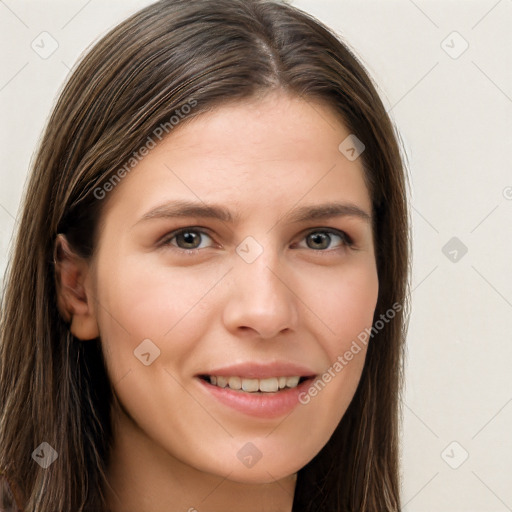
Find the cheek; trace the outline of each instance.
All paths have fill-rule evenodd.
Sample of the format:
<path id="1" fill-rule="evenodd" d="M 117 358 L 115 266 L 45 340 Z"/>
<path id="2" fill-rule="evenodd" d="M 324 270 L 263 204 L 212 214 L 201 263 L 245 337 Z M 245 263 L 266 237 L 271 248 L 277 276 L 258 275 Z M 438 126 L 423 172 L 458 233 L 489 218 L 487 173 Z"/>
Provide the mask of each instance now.
<path id="1" fill-rule="evenodd" d="M 311 315 L 309 325 L 316 325 L 317 340 L 326 356 L 326 363 L 323 371 L 306 393 L 302 397 L 301 401 L 311 412 L 311 417 L 316 418 L 316 424 L 318 429 L 321 417 L 325 436 L 329 437 L 345 412 L 355 392 L 363 370 L 369 337 L 367 333 L 371 329 L 378 296 L 379 285 L 377 271 L 374 260 L 368 259 L 341 266 L 334 272 L 323 269 L 309 275 L 307 280 L 303 280 L 302 294 L 309 299 L 308 306 L 316 315 Z"/>
<path id="2" fill-rule="evenodd" d="M 308 305 L 311 304 L 311 310 L 315 312 L 323 325 L 323 330 L 326 334 L 325 339 L 325 348 L 331 362 L 339 355 L 344 353 L 361 332 L 372 325 L 373 317 L 377 301 L 379 285 L 377 271 L 373 260 L 369 259 L 347 267 L 341 267 L 335 272 L 313 275 L 307 282 L 308 290 L 303 292 L 309 299 Z"/>
<path id="3" fill-rule="evenodd" d="M 199 273 L 190 268 L 172 268 L 164 266 L 160 261 L 158 265 L 149 263 L 150 258 L 134 257 L 118 261 L 116 265 L 108 264 L 98 271 L 98 295 L 100 299 L 98 311 L 100 334 L 107 353 L 114 379 L 127 370 L 134 361 L 134 351 L 145 340 L 149 338 L 162 352 L 172 339 L 173 360 L 177 368 L 194 347 L 194 340 L 198 340 L 206 327 L 213 311 L 204 307 L 205 298 L 222 276 L 220 269 Z"/>
<path id="4" fill-rule="evenodd" d="M 371 328 L 378 296 L 379 285 L 377 271 L 374 259 L 368 257 L 340 267 L 336 271 L 312 276 L 309 282 L 309 295 L 313 301 L 311 309 L 317 312 L 323 323 L 322 330 L 326 335 L 317 337 L 327 358 L 327 363 L 323 373 L 319 377 L 316 384 L 304 398 L 305 402 L 314 401 L 313 409 L 320 408 L 315 412 L 331 418 L 325 423 L 333 427 L 338 423 L 351 400 L 359 382 L 365 360 L 368 338 L 366 330 Z"/>

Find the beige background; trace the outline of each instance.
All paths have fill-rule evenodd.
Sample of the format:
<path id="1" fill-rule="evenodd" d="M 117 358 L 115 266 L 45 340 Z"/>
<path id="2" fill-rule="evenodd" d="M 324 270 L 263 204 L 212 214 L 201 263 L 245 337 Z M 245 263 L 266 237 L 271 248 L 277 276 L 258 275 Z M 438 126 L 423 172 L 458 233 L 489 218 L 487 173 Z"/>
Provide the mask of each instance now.
<path id="1" fill-rule="evenodd" d="M 404 402 L 403 462 L 404 512 L 503 512 L 512 509 L 512 347 L 512 274 L 511 269 L 512 219 L 512 0 L 451 1 L 413 0 L 390 1 L 298 0 L 292 3 L 308 11 L 336 29 L 361 58 L 379 86 L 383 100 L 402 134 L 410 168 L 414 252 L 412 281 L 413 305 L 408 342 L 407 387 Z M 150 2 L 139 0 L 110 1 L 88 0 L 44 1 L 0 0 L 0 109 L 2 116 L 0 139 L 0 276 L 4 273 L 10 242 L 31 157 L 56 95 L 79 55 L 118 21 Z M 30 47 L 32 43 L 42 52 L 41 36 L 47 52 L 58 44 L 53 54 L 44 59 Z"/>

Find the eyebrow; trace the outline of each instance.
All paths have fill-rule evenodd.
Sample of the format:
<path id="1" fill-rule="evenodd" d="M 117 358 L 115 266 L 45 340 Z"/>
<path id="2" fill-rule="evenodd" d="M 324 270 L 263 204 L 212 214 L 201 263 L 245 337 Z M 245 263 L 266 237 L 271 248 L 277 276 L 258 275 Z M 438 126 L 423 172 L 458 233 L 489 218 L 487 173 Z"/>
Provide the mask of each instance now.
<path id="1" fill-rule="evenodd" d="M 143 215 L 135 224 L 152 219 L 192 217 L 209 218 L 232 224 L 238 222 L 241 217 L 237 214 L 232 214 L 228 209 L 223 206 L 199 202 L 183 201 L 179 200 L 166 203 L 156 207 Z M 318 219 L 340 217 L 355 217 L 369 223 L 371 222 L 371 215 L 356 205 L 350 203 L 330 202 L 321 205 L 305 206 L 295 208 L 290 212 L 281 217 L 280 221 L 285 220 L 291 223 L 299 223 Z"/>

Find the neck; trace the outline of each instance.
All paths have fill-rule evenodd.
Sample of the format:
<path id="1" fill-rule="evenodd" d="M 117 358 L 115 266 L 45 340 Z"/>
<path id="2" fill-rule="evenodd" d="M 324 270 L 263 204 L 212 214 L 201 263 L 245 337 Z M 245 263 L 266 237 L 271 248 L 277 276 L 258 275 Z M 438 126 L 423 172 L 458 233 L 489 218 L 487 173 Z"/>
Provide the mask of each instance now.
<path id="1" fill-rule="evenodd" d="M 174 457 L 153 441 L 123 412 L 118 410 L 117 419 L 114 423 L 114 443 L 112 447 L 108 467 L 108 477 L 111 488 L 107 490 L 107 500 L 110 512 L 224 512 L 258 512 L 265 510 L 272 512 L 291 512 L 296 480 L 296 474 L 276 482 L 260 484 L 251 484 L 232 481 L 226 476 L 206 473 L 183 462 Z"/>

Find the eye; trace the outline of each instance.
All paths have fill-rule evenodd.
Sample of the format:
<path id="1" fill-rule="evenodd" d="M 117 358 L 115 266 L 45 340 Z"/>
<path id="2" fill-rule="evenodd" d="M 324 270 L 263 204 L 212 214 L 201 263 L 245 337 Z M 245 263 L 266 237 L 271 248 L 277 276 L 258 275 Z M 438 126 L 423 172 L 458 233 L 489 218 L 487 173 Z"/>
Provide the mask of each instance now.
<path id="1" fill-rule="evenodd" d="M 201 230 L 193 228 L 184 228 L 169 234 L 162 242 L 162 245 L 172 245 L 180 249 L 193 251 L 194 250 L 204 248 L 200 246 L 205 239 L 212 241 L 212 239 L 208 234 Z"/>
<path id="2" fill-rule="evenodd" d="M 312 249 L 319 251 L 323 251 L 327 249 L 334 249 L 338 247 L 350 247 L 354 244 L 352 240 L 345 232 L 332 229 L 317 229 L 308 233 L 305 235 L 306 247 Z M 333 243 L 336 244 L 333 248 Z"/>
<path id="3" fill-rule="evenodd" d="M 173 232 L 166 236 L 160 244 L 164 246 L 173 246 L 180 250 L 187 252 L 192 252 L 209 247 L 213 246 L 213 240 L 204 230 L 191 227 L 187 227 Z M 302 245 L 302 241 L 297 246 L 303 248 L 308 248 L 317 251 L 324 251 L 344 247 L 350 247 L 354 245 L 353 240 L 344 232 L 330 228 L 328 229 L 317 229 L 309 231 L 304 237 L 306 246 Z M 209 245 L 203 245 L 209 241 Z"/>

